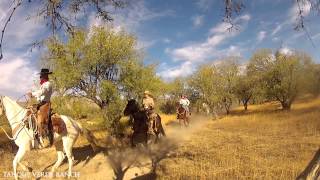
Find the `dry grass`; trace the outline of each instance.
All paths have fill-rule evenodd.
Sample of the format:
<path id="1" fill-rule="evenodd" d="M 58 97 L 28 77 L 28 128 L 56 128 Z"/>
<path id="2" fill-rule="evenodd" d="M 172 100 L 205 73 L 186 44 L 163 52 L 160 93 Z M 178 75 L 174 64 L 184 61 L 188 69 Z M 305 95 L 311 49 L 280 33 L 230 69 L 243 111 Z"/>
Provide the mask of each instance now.
<path id="1" fill-rule="evenodd" d="M 174 156 L 162 161 L 157 171 L 159 179 L 294 179 L 305 167 L 319 147 L 320 129 L 320 98 L 313 100 L 308 98 L 303 100 L 299 100 L 293 106 L 291 112 L 286 112 L 278 110 L 280 105 L 276 103 L 268 103 L 264 105 L 254 106 L 249 106 L 249 111 L 245 113 L 238 109 L 233 112 L 234 115 L 228 116 L 216 121 L 211 122 L 194 135 L 177 150 Z"/>

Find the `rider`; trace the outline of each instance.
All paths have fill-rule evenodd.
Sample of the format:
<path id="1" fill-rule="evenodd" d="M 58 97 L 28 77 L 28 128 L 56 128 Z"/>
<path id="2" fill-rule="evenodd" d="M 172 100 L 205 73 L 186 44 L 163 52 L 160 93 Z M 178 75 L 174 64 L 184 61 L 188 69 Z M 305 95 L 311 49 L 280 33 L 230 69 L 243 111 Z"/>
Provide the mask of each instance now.
<path id="1" fill-rule="evenodd" d="M 154 120 L 156 117 L 157 116 L 155 112 L 154 111 L 155 105 L 154 100 L 152 95 L 149 91 L 145 91 L 144 94 L 144 96 L 142 102 L 143 108 L 146 112 L 148 117 L 148 121 L 149 127 L 148 131 L 151 132 L 152 132 L 151 125 L 151 123 L 153 127 L 155 122 Z"/>
<path id="2" fill-rule="evenodd" d="M 190 115 L 191 114 L 189 110 L 190 101 L 189 101 L 185 95 L 181 95 L 181 97 L 179 101 L 179 103 L 181 106 L 181 107 L 185 109 L 187 113 L 185 114 Z"/>
<path id="3" fill-rule="evenodd" d="M 53 143 L 53 130 L 50 115 L 50 109 L 51 107 L 50 100 L 52 93 L 52 86 L 49 80 L 49 74 L 53 74 L 48 70 L 50 69 L 41 69 L 40 73 L 40 86 L 37 90 L 28 93 L 29 97 L 35 97 L 38 103 L 37 106 L 37 120 L 39 128 L 39 132 L 41 136 L 45 134 L 45 127 L 43 126 L 47 126 L 49 132 L 48 135 L 51 146 Z"/>

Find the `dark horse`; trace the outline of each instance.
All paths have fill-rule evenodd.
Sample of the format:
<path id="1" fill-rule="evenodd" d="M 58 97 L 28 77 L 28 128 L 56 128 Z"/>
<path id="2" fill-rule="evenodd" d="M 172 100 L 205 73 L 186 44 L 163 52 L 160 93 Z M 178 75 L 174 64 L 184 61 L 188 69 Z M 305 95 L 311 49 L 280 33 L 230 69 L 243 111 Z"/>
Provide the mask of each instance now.
<path id="1" fill-rule="evenodd" d="M 146 111 L 140 109 L 138 104 L 135 99 L 130 99 L 132 100 L 129 100 L 124 111 L 124 115 L 127 116 L 131 116 L 133 120 L 133 133 L 131 137 L 131 145 L 134 146 L 139 143 L 142 143 L 147 144 L 150 134 L 148 134 L 149 125 L 148 120 L 148 116 Z M 165 136 L 165 133 L 163 127 L 161 123 L 161 118 L 157 113 L 157 116 L 151 125 L 152 125 L 152 129 L 155 136 L 155 142 L 157 142 L 160 136 Z"/>
<path id="2" fill-rule="evenodd" d="M 185 108 L 181 107 L 183 106 L 179 104 L 177 104 L 177 118 L 179 121 L 180 127 L 182 124 L 182 120 L 183 122 L 185 126 L 185 127 L 189 126 L 189 117 L 190 115 Z"/>

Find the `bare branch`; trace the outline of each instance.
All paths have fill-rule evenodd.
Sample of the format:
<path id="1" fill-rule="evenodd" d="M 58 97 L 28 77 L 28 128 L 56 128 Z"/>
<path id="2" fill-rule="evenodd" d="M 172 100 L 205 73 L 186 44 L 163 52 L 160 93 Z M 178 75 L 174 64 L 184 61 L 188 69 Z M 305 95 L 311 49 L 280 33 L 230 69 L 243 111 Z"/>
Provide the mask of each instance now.
<path id="1" fill-rule="evenodd" d="M 5 24 L 1 32 L 0 48 L 0 61 L 3 57 L 2 47 L 4 34 L 8 24 L 10 21 L 13 15 L 17 8 L 21 5 L 22 1 L 23 0 L 18 0 L 16 5 L 14 7 L 9 16 L 9 17 L 5 23 Z"/>
<path id="2" fill-rule="evenodd" d="M 233 17 L 239 15 L 245 7 L 243 2 L 241 1 L 243 0 L 224 0 L 225 4 L 225 9 L 223 21 L 229 24 L 230 24 L 230 26 L 227 30 L 230 32 L 234 30 L 239 30 L 239 26 L 233 21 Z"/>
<path id="3" fill-rule="evenodd" d="M 46 21 L 45 23 L 51 30 L 53 38 L 56 36 L 57 32 L 63 29 L 64 31 L 73 35 L 76 26 L 72 23 L 70 19 L 66 17 L 63 13 L 68 7 L 75 17 L 77 13 L 83 8 L 88 8 L 92 7 L 95 8 L 96 15 L 106 21 L 112 21 L 113 19 L 108 11 L 103 8 L 108 7 L 122 8 L 126 5 L 125 0 L 37 0 L 24 0 L 26 1 L 20 0 L 13 0 L 15 5 L 13 9 L 10 13 L 9 17 L 5 23 L 1 33 L 0 48 L 0 61 L 3 57 L 2 50 L 3 39 L 7 26 L 16 10 L 21 4 L 25 5 L 26 4 L 32 4 L 32 3 L 36 4 L 39 9 L 31 12 L 35 12 L 35 15 L 26 15 L 26 20 L 29 20 L 34 17 L 42 17 Z"/>

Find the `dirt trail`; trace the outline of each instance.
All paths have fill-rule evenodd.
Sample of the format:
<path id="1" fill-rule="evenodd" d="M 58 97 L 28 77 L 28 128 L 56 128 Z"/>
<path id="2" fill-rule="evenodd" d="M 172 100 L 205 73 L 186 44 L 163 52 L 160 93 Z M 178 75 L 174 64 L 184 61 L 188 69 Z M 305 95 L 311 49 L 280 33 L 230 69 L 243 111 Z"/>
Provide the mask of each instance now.
<path id="1" fill-rule="evenodd" d="M 74 179 L 106 180 L 114 178 L 116 172 L 118 177 L 122 176 L 126 179 L 152 179 L 157 176 L 151 172 L 161 160 L 168 157 L 178 147 L 193 134 L 199 130 L 204 125 L 208 122 L 206 117 L 200 116 L 191 117 L 191 122 L 190 127 L 185 128 L 181 128 L 177 122 L 173 122 L 165 126 L 167 138 L 155 145 L 151 145 L 148 149 L 144 148 L 137 148 L 133 149 L 129 148 L 115 148 L 101 151 L 97 153 L 93 152 L 91 148 L 88 144 L 76 147 L 73 150 L 75 162 L 74 163 L 73 173 Z M 20 168 L 19 170 L 25 177 L 25 179 L 37 179 L 33 176 L 39 175 L 41 179 L 48 179 L 46 174 L 41 174 L 41 172 L 48 172 L 56 159 L 55 148 L 46 148 L 48 149 L 36 150 L 28 153 L 25 157 L 23 162 L 28 166 L 33 168 L 33 173 L 24 173 Z M 6 177 L 6 172 L 12 172 L 12 162 L 14 154 L 0 149 L 0 158 L 2 161 L 0 165 L 0 179 L 9 179 Z M 66 159 L 62 166 L 59 167 L 56 175 L 60 176 L 53 179 L 63 179 L 64 173 L 68 170 Z"/>

